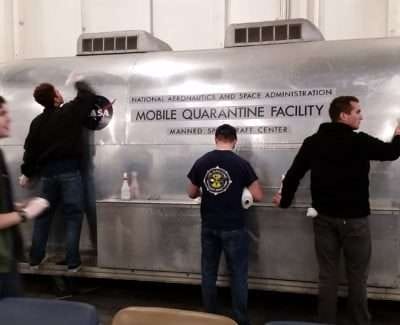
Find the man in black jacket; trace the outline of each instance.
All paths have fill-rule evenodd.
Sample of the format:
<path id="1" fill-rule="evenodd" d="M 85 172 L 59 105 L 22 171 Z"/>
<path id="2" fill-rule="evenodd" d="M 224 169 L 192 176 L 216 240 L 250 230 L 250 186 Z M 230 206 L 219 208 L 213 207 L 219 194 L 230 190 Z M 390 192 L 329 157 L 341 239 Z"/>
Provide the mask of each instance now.
<path id="1" fill-rule="evenodd" d="M 315 245 L 319 269 L 319 318 L 322 323 L 336 324 L 336 307 L 339 261 L 342 248 L 345 259 L 348 284 L 348 304 L 352 324 L 370 324 L 370 318 L 367 303 L 367 281 L 371 252 L 371 240 L 368 217 L 370 213 L 369 198 L 369 180 L 370 160 L 384 161 L 397 159 L 400 155 L 400 127 L 396 128 L 392 142 L 386 143 L 363 132 L 356 133 L 362 119 L 360 104 L 358 98 L 351 96 L 342 96 L 334 99 L 330 106 L 329 112 L 332 123 L 322 123 L 317 133 L 305 139 L 284 179 L 282 191 L 274 196 L 273 203 L 283 209 L 290 206 L 300 181 L 307 171 L 311 170 L 311 184 L 312 206 L 318 214 L 314 221 Z"/>
<path id="2" fill-rule="evenodd" d="M 58 202 L 62 203 L 62 212 L 66 225 L 66 261 L 69 271 L 75 272 L 80 269 L 81 263 L 79 249 L 83 204 L 82 200 L 83 192 L 80 165 L 83 154 L 82 135 L 82 125 L 94 103 L 95 95 L 89 85 L 81 81 L 75 84 L 78 93 L 75 99 L 61 106 L 64 101 L 59 91 L 52 84 L 44 83 L 36 87 L 33 94 L 36 101 L 44 107 L 44 111 L 32 121 L 29 132 L 24 145 L 24 159 L 21 169 L 22 174 L 20 182 L 23 187 L 31 177 L 37 175 L 41 177 L 40 191 L 42 196 L 48 200 L 52 208 L 35 221 L 30 256 L 30 264 L 33 269 L 38 268 L 45 258 L 46 246 L 50 227 L 51 219 Z"/>

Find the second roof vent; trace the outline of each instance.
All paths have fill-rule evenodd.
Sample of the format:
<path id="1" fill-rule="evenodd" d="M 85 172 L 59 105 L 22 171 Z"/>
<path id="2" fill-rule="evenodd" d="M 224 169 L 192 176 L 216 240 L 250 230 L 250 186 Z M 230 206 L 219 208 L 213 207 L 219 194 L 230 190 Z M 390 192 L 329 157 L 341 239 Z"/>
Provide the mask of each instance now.
<path id="1" fill-rule="evenodd" d="M 279 20 L 268 22 L 233 24 L 228 27 L 225 39 L 225 47 L 250 46 L 250 45 L 267 44 L 286 43 L 310 41 L 324 40 L 323 36 L 317 28 L 309 21 L 305 19 L 292 19 L 290 20 Z"/>

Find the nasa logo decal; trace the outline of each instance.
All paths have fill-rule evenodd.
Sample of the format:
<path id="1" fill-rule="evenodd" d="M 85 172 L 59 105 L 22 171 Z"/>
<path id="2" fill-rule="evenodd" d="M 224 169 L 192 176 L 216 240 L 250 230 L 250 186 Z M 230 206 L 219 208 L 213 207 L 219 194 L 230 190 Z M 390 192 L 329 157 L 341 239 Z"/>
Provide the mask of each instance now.
<path id="1" fill-rule="evenodd" d="M 93 107 L 89 111 L 88 115 L 84 122 L 85 127 L 91 130 L 100 130 L 104 128 L 108 125 L 112 118 L 113 114 L 113 105 L 116 101 L 114 99 L 111 103 L 106 97 L 97 95 L 95 98 Z"/>
<path id="2" fill-rule="evenodd" d="M 232 182 L 229 173 L 225 170 L 217 166 L 208 170 L 205 176 L 203 181 L 208 192 L 209 192 L 215 195 L 221 194 L 227 190 Z"/>

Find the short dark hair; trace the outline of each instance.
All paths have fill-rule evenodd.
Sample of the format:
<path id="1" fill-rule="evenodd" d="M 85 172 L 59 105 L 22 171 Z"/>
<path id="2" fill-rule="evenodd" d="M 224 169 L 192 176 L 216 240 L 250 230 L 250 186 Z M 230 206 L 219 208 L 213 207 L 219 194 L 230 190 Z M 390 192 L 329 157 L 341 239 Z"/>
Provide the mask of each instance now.
<path id="1" fill-rule="evenodd" d="M 7 102 L 3 96 L 0 96 L 0 107 L 7 103 Z"/>
<path id="2" fill-rule="evenodd" d="M 36 87 L 34 91 L 33 96 L 38 103 L 45 107 L 49 107 L 54 106 L 54 99 L 56 95 L 55 91 L 55 87 L 52 84 L 48 83 L 42 83 Z"/>
<path id="3" fill-rule="evenodd" d="M 216 130 L 215 134 L 215 138 L 222 141 L 233 142 L 236 140 L 237 140 L 237 136 L 236 129 L 232 126 L 228 124 L 222 124 L 224 125 L 220 125 Z"/>
<path id="4" fill-rule="evenodd" d="M 344 112 L 348 114 L 350 114 L 352 107 L 351 102 L 355 102 L 358 103 L 359 101 L 357 97 L 353 96 L 341 96 L 334 98 L 330 105 L 329 111 L 329 115 L 331 119 L 333 122 L 337 122 L 339 119 L 341 113 Z"/>

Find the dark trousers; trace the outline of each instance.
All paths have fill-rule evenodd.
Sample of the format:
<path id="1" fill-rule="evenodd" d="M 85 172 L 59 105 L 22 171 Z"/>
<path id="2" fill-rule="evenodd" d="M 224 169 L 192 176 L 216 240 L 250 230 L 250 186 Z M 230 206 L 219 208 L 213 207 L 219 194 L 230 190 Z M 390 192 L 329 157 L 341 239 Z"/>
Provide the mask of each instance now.
<path id="1" fill-rule="evenodd" d="M 202 279 L 202 289 L 203 303 L 207 312 L 213 313 L 217 313 L 217 289 L 216 285 L 219 262 L 223 250 L 231 277 L 231 291 L 232 299 L 233 317 L 239 325 L 249 325 L 247 313 L 248 289 L 248 234 L 247 229 L 243 229 L 228 231 L 216 230 L 203 227 L 201 235 L 202 255 L 201 259 Z"/>
<path id="2" fill-rule="evenodd" d="M 12 297 L 16 297 L 21 296 L 22 292 L 22 288 L 21 284 L 20 277 L 15 268 L 13 271 L 6 273 L 0 273 L 0 300 L 1 298 Z"/>
<path id="3" fill-rule="evenodd" d="M 97 217 L 96 202 L 95 183 L 93 171 L 93 167 L 85 167 L 80 170 L 82 179 L 83 193 L 83 209 L 87 219 L 89 230 L 89 234 L 91 243 L 94 249 L 97 250 Z"/>
<path id="4" fill-rule="evenodd" d="M 344 255 L 347 279 L 348 283 L 348 310 L 351 324 L 360 325 L 370 324 L 370 316 L 368 311 L 367 298 L 367 282 L 371 252 L 371 238 L 368 218 L 346 219 L 334 218 L 321 215 L 314 219 L 315 246 L 317 258 L 319 266 L 319 320 L 323 323 L 336 324 L 337 300 L 337 294 L 339 275 L 339 263 L 342 249 Z"/>
<path id="5" fill-rule="evenodd" d="M 44 257 L 51 224 L 51 220 L 57 206 L 60 203 L 62 207 L 62 212 L 66 228 L 66 262 L 69 267 L 74 267 L 81 264 L 79 249 L 80 236 L 82 221 L 82 183 L 81 176 L 79 171 L 73 171 L 64 173 L 47 176 L 41 178 L 41 196 L 47 199 L 50 203 L 50 208 L 35 220 L 33 234 L 31 250 L 30 252 L 31 264 L 39 264 Z"/>

